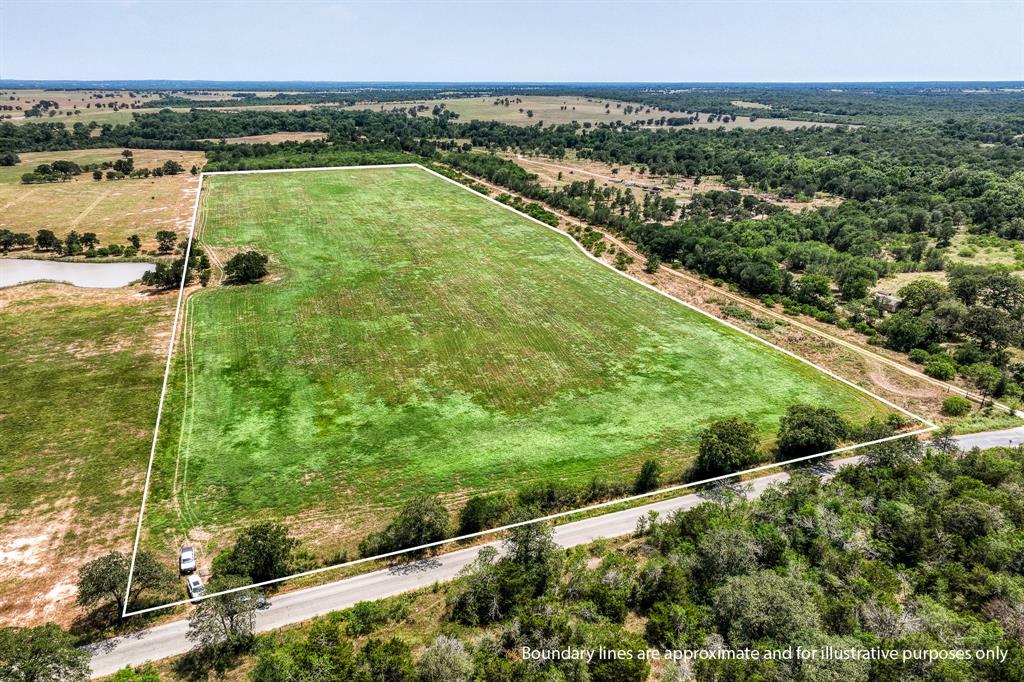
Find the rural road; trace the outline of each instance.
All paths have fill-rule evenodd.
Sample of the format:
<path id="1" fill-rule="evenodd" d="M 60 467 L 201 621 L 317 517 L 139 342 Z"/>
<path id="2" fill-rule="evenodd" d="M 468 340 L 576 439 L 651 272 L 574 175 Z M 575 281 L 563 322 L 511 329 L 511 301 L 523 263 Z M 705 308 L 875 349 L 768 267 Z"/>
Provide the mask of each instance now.
<path id="1" fill-rule="evenodd" d="M 411 564 L 381 570 L 275 596 L 269 607 L 257 613 L 256 630 L 262 633 L 351 606 L 360 601 L 371 601 L 426 587 L 455 577 L 463 567 L 472 562 L 482 547 L 499 545 L 495 542 L 470 547 Z M 92 653 L 91 668 L 93 677 L 107 676 L 126 666 L 133 666 L 185 653 L 191 645 L 187 638 L 187 621 L 179 620 L 89 646 Z M 681 509 L 689 509 L 707 501 L 701 493 L 695 493 L 565 524 L 553 528 L 554 540 L 561 546 L 566 548 L 589 543 L 598 539 L 628 535 L 635 530 L 638 519 L 652 511 L 662 514 Z M 1011 429 L 956 437 L 962 448 L 1010 446 L 1024 444 L 1024 426 Z M 789 476 L 785 471 L 754 479 L 744 484 L 748 497 L 758 497 L 771 485 L 785 481 Z M 858 462 L 859 457 L 850 457 L 832 462 L 837 468 Z"/>

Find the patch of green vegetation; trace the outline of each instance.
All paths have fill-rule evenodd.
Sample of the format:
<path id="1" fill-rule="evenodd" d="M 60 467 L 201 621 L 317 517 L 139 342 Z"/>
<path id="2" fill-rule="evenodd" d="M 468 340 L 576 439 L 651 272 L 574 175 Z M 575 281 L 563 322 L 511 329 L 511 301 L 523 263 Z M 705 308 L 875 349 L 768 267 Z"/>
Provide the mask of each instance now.
<path id="1" fill-rule="evenodd" d="M 629 281 L 583 257 L 571 242 L 416 168 L 207 177 L 204 191 L 202 240 L 211 248 L 253 248 L 270 255 L 270 282 L 203 290 L 190 297 L 183 344 L 178 350 L 154 476 L 147 526 L 155 532 L 236 524 L 255 515 L 292 515 L 315 507 L 320 514 L 396 507 L 417 495 L 499 490 L 549 480 L 583 482 L 597 475 L 631 481 L 644 459 L 655 457 L 672 476 L 688 468 L 700 429 L 713 419 L 740 414 L 755 423 L 760 440 L 770 442 L 788 405 L 799 402 L 832 406 L 856 423 L 886 412 L 881 404 L 760 343 Z"/>
<path id="2" fill-rule="evenodd" d="M 136 506 L 138 489 L 128 484 L 144 471 L 162 375 L 162 359 L 151 341 L 154 325 L 168 322 L 169 305 L 163 298 L 150 301 L 112 304 L 64 302 L 42 293 L 23 299 L 24 304 L 0 309 L 0 393 L 5 397 L 0 419 L 4 456 L 0 460 L 0 521 L 6 524 L 40 505 L 73 497 L 77 511 L 85 515 L 95 515 Z"/>

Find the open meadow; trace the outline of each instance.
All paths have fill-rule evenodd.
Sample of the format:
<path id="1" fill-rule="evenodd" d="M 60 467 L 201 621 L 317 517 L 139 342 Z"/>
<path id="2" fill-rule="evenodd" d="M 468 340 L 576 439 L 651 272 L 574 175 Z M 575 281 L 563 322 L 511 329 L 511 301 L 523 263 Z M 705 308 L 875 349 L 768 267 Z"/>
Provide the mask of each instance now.
<path id="1" fill-rule="evenodd" d="M 573 121 L 581 123 L 618 122 L 643 124 L 650 119 L 681 117 L 687 114 L 665 110 L 637 103 L 589 97 L 569 96 L 526 95 L 522 96 L 490 96 L 358 104 L 346 108 L 382 111 L 424 104 L 428 112 L 438 105 L 459 114 L 459 121 L 489 120 L 516 125 L 535 125 L 540 122 L 549 125 L 569 123 Z M 683 128 L 689 129 L 700 128 L 763 128 L 775 126 L 790 129 L 811 125 L 824 125 L 831 128 L 835 125 L 783 119 L 756 119 L 752 121 L 742 116 L 728 122 L 717 121 L 709 122 L 707 113 L 700 113 L 700 120 Z M 627 113 L 627 109 L 636 109 Z"/>
<path id="2" fill-rule="evenodd" d="M 77 567 L 108 550 L 130 551 L 134 522 L 141 497 L 175 299 L 172 295 L 143 296 L 139 287 L 112 290 L 80 289 L 58 284 L 32 284 L 0 290 L 0 452 L 0 623 L 34 623 L 52 619 L 66 624 L 73 613 Z"/>
<path id="3" fill-rule="evenodd" d="M 145 519 L 144 545 L 171 558 L 174 546 L 188 537 L 208 560 L 230 540 L 230 530 L 258 518 L 287 518 L 294 531 L 322 556 L 348 545 L 384 523 L 400 504 L 421 493 L 440 494 L 453 507 L 474 492 L 506 490 L 544 481 L 632 480 L 644 459 L 656 458 L 670 476 L 679 476 L 691 462 L 699 430 L 712 419 L 739 414 L 755 422 L 766 445 L 772 442 L 785 407 L 798 402 L 832 406 L 857 423 L 889 412 L 882 404 L 781 353 L 650 291 L 589 260 L 567 239 L 422 170 L 406 168 L 208 176 L 204 184 L 199 238 L 221 262 L 239 249 L 256 248 L 271 256 L 272 275 L 262 284 L 199 289 L 188 298 L 181 344 L 177 348 Z"/>

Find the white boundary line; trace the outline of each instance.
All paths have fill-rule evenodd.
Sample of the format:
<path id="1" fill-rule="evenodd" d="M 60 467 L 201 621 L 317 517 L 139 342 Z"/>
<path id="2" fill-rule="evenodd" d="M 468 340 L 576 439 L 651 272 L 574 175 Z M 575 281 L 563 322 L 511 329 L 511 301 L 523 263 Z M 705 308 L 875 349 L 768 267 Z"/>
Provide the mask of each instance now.
<path id="1" fill-rule="evenodd" d="M 123 618 L 192 603 L 217 596 L 256 588 L 446 545 L 487 535 L 500 533 L 521 526 L 548 521 L 695 487 L 858 449 L 863 447 L 924 434 L 939 429 L 937 425 L 796 354 L 649 284 L 597 258 L 569 234 L 423 165 L 417 163 L 369 165 L 201 172 L 189 233 L 189 238 L 170 343 L 168 350 L 162 389 L 137 527 L 126 592 L 130 592 L 131 583 L 140 540 L 144 512 L 156 449 L 163 406 L 165 400 L 184 289 L 187 266 L 197 219 L 204 178 L 208 175 L 228 175 L 403 168 L 418 168 L 565 237 L 589 258 L 619 275 L 811 367 L 834 379 L 923 424 L 926 428 L 784 461 L 770 463 L 749 469 L 592 505 L 412 547 L 314 569 L 283 577 L 205 595 L 195 600 L 187 599 L 129 612 L 126 601 L 122 614 Z"/>
<path id="2" fill-rule="evenodd" d="M 183 297 L 187 270 L 202 192 L 203 177 L 201 173 L 197 186 L 191 222 L 189 230 L 182 276 L 179 289 L 172 329 L 172 333 L 166 357 L 165 368 L 149 460 L 137 527 L 136 537 L 134 542 L 125 595 L 125 602 L 122 612 L 122 618 L 127 616 L 128 596 L 130 591 L 141 534 L 144 510 L 147 498 L 158 438 L 162 412 L 166 396 L 174 346 L 181 314 Z"/>

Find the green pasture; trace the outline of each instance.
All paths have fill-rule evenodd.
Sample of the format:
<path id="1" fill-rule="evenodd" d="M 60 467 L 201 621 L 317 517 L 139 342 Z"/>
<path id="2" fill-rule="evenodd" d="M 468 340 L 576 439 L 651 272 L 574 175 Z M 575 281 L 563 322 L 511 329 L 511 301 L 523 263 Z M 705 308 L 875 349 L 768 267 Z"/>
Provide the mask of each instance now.
<path id="1" fill-rule="evenodd" d="M 422 170 L 411 168 L 216 176 L 204 179 L 201 236 L 212 249 L 258 248 L 271 256 L 272 276 L 259 285 L 210 287 L 190 296 L 182 342 L 176 352 L 146 524 L 157 536 L 232 527 L 260 517 L 331 518 L 327 531 L 358 533 L 383 522 L 400 503 L 418 493 L 440 493 L 454 501 L 474 492 L 513 488 L 540 480 L 631 480 L 645 458 L 658 458 L 671 477 L 687 469 L 700 429 L 712 419 L 738 414 L 755 421 L 769 444 L 788 404 L 804 402 L 836 407 L 856 423 L 888 411 L 880 403 L 781 353 L 650 291 L 585 258 L 569 240 Z"/>

